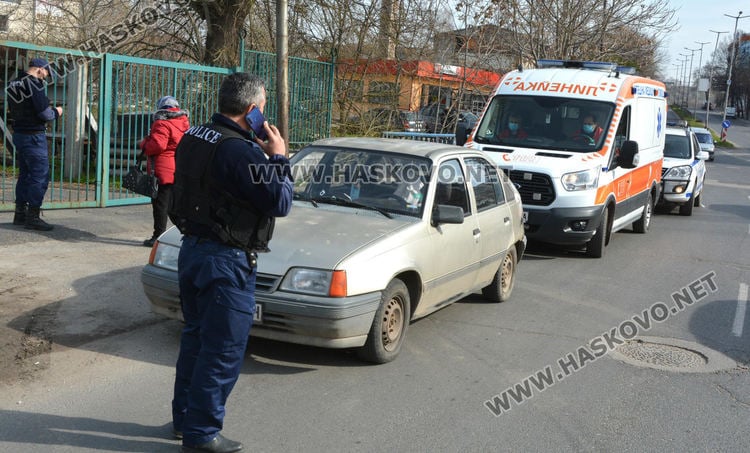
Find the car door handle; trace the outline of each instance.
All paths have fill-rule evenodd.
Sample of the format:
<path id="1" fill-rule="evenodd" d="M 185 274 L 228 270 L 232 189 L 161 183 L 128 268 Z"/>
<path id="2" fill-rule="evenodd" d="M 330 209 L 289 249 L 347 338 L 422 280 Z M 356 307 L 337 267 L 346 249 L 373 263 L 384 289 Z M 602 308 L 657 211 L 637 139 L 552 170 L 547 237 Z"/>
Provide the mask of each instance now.
<path id="1" fill-rule="evenodd" d="M 506 224 L 510 223 L 510 218 L 508 217 L 504 217 L 504 223 Z"/>
<path id="2" fill-rule="evenodd" d="M 473 234 L 475 237 L 480 235 L 480 230 L 481 229 L 477 228 L 473 230 Z"/>

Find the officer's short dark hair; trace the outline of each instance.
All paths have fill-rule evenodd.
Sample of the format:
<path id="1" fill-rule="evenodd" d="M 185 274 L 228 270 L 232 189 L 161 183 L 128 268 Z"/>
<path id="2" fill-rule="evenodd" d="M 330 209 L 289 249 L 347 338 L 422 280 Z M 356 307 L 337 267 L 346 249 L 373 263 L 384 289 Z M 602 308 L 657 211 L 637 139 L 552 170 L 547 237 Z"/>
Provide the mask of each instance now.
<path id="1" fill-rule="evenodd" d="M 219 94 L 218 107 L 220 113 L 231 115 L 239 115 L 244 113 L 251 104 L 259 105 L 264 98 L 265 94 L 265 82 L 258 76 L 242 72 L 238 72 L 227 76 L 222 82 L 219 89 Z"/>

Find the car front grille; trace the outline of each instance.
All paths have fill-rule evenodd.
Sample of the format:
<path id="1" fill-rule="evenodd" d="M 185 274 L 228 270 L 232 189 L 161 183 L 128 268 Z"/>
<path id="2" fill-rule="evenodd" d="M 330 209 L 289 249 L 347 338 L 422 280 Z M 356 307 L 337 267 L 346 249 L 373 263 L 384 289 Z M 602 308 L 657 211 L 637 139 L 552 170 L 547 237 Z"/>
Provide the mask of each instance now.
<path id="1" fill-rule="evenodd" d="M 508 173 L 510 178 L 520 193 L 523 204 L 542 206 L 546 206 L 552 203 L 556 197 L 555 191 L 550 177 L 546 174 L 516 170 L 512 170 Z"/>
<path id="2" fill-rule="evenodd" d="M 256 291 L 268 293 L 273 292 L 276 288 L 280 280 L 280 276 L 267 274 L 263 274 L 259 273 L 256 277 Z"/>

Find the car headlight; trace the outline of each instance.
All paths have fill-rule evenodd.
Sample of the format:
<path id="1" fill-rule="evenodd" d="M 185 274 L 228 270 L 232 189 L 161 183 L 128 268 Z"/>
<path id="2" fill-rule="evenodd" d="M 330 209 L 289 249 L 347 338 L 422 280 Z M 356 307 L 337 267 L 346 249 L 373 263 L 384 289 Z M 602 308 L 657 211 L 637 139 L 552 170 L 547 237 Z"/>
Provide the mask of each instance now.
<path id="1" fill-rule="evenodd" d="M 564 188 L 569 191 L 575 191 L 591 189 L 597 186 L 601 166 L 597 166 L 597 167 L 587 170 L 564 174 L 561 178 L 561 181 Z"/>
<path id="2" fill-rule="evenodd" d="M 157 245 L 152 249 L 152 253 L 149 262 L 155 266 L 175 271 L 178 269 L 178 257 L 180 248 L 175 246 L 163 243 L 157 242 Z"/>
<path id="3" fill-rule="evenodd" d="M 343 297 L 347 296 L 347 289 L 346 272 L 342 270 L 335 271 L 306 268 L 293 268 L 288 271 L 279 288 L 280 290 L 320 296 Z"/>
<path id="4" fill-rule="evenodd" d="M 692 169 L 688 164 L 684 166 L 679 166 L 671 168 L 666 173 L 663 178 L 666 179 L 673 179 L 688 180 L 690 177 Z"/>

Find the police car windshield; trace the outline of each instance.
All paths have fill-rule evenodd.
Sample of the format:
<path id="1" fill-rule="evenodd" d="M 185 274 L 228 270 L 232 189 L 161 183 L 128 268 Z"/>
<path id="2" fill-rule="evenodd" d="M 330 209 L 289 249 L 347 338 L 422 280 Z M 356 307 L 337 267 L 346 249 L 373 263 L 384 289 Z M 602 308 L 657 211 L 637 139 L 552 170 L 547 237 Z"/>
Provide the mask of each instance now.
<path id="1" fill-rule="evenodd" d="M 665 137 L 665 141 L 664 156 L 674 158 L 687 159 L 691 158 L 690 143 L 690 139 L 688 135 L 684 134 L 677 135 L 671 134 L 667 134 Z"/>
<path id="2" fill-rule="evenodd" d="M 480 144 L 578 152 L 593 152 L 602 148 L 615 105 L 599 101 L 543 96 L 516 96 L 498 95 L 493 98 L 477 129 L 474 141 Z M 595 124 L 593 132 L 583 130 L 584 123 L 591 123 L 591 116 Z"/>

